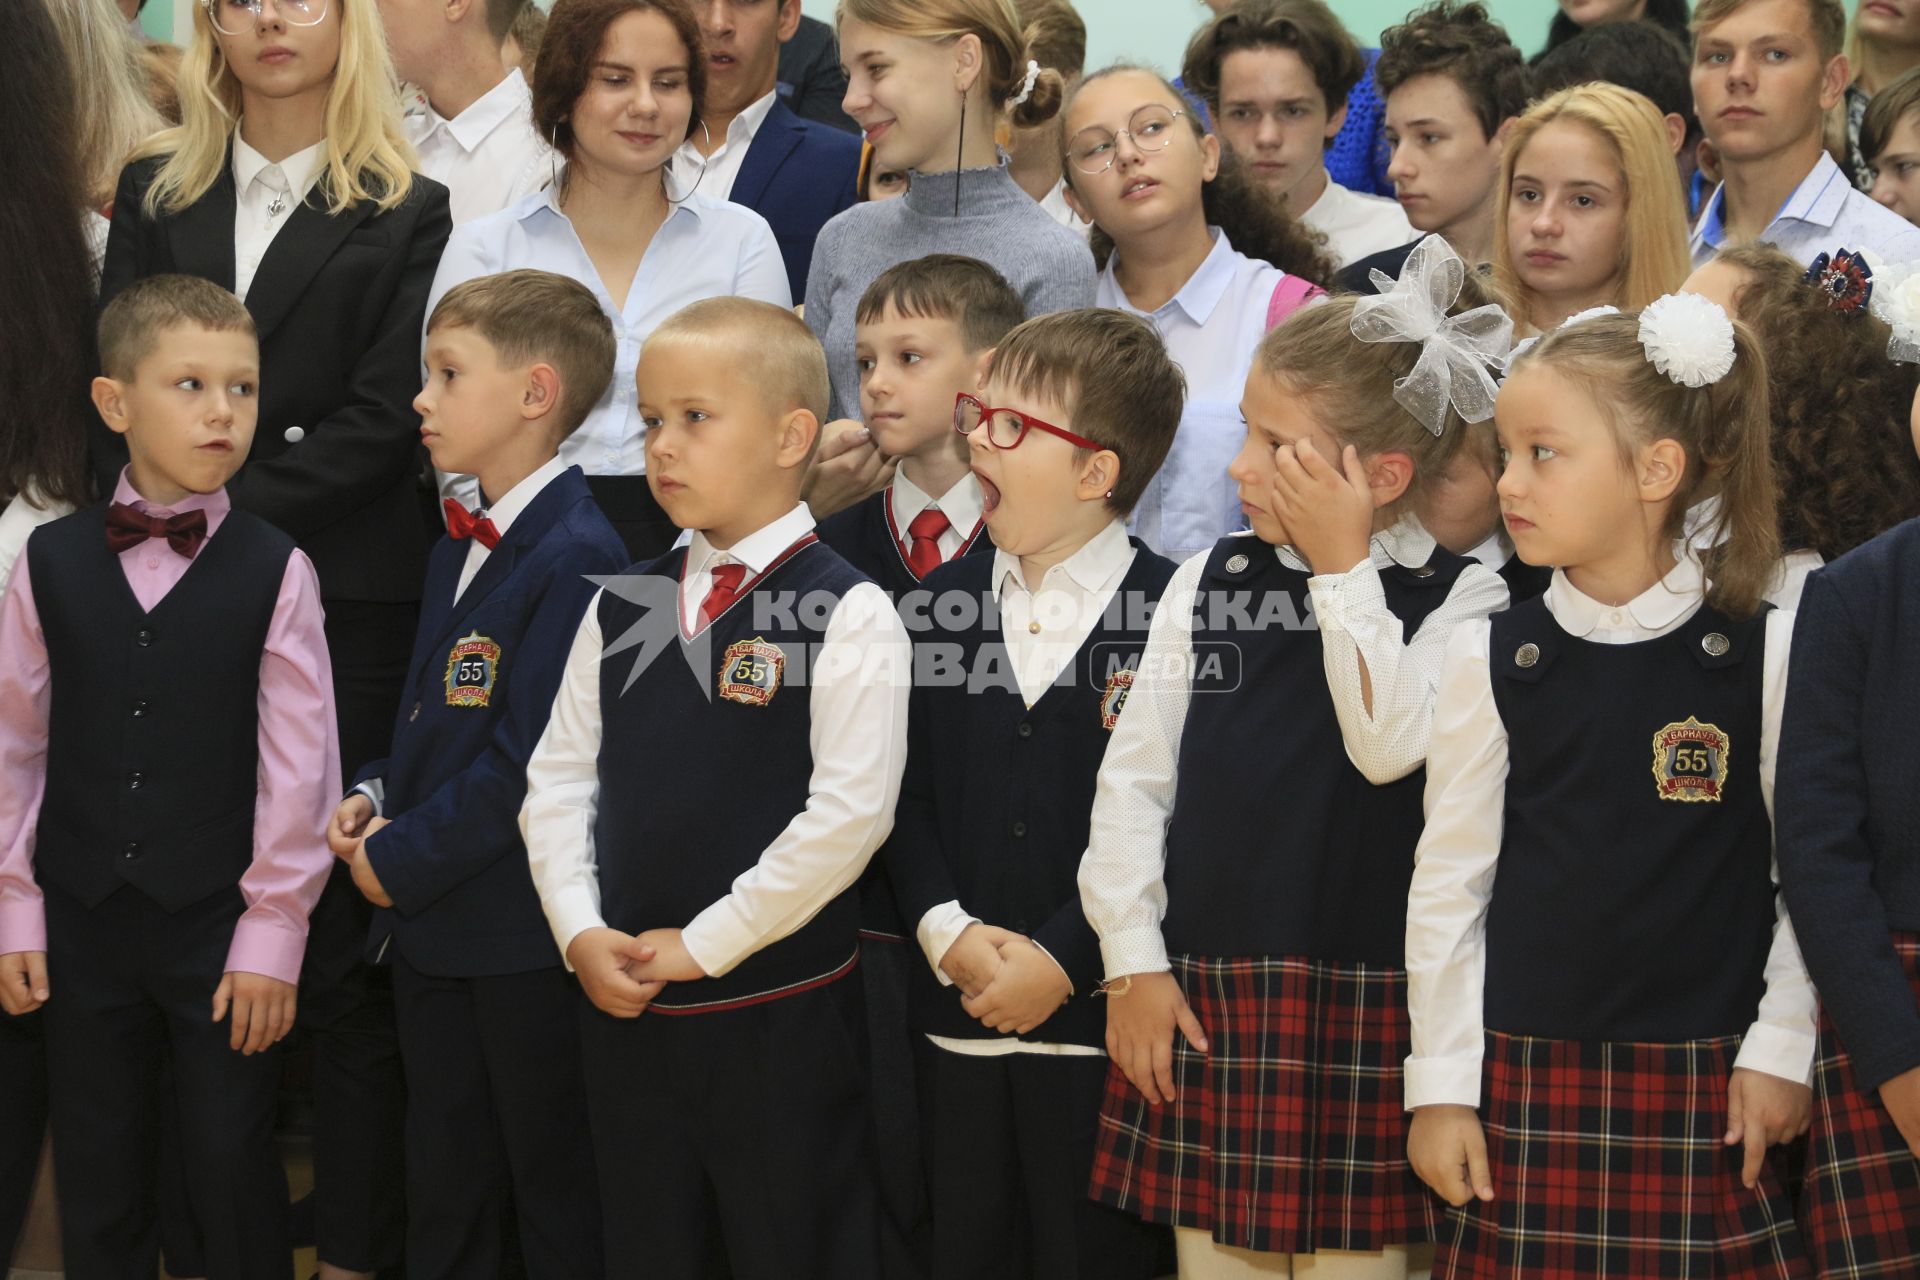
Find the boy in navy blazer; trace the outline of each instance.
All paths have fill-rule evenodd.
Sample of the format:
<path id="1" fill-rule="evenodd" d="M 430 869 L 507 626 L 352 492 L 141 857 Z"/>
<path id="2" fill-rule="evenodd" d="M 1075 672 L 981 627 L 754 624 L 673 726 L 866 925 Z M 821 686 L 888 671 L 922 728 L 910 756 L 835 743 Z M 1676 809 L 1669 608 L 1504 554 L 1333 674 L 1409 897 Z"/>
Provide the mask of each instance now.
<path id="1" fill-rule="evenodd" d="M 485 506 L 474 512 L 448 501 L 448 534 L 432 552 L 422 616 L 389 757 L 364 768 L 330 824 L 328 842 L 376 908 L 367 958 L 391 964 L 402 1059 L 407 1081 L 408 1273 L 418 1278 L 501 1275 L 502 1221 L 511 1202 L 529 1276 L 593 1280 L 603 1274 L 598 1204 L 579 1062 L 575 991 L 544 921 L 517 824 L 527 760 L 543 731 L 572 639 L 595 588 L 586 575 L 616 573 L 625 561 L 622 543 L 593 501 L 579 468 L 562 466 L 556 451 L 608 387 L 615 352 L 610 324 L 588 289 L 556 274 L 525 270 L 472 280 L 447 293 L 428 322 L 426 384 L 415 402 L 426 445 L 440 471 L 476 475 Z"/>
<path id="2" fill-rule="evenodd" d="M 750 208 L 768 220 L 780 246 L 794 300 L 804 298 L 815 240 L 826 221 L 858 202 L 857 180 L 862 148 L 859 136 L 798 116 L 777 93 L 782 40 L 791 39 L 801 20 L 801 0 L 705 0 L 697 6 L 708 66 L 702 132 L 684 146 L 674 162 L 676 190 L 698 181 L 701 192 Z"/>

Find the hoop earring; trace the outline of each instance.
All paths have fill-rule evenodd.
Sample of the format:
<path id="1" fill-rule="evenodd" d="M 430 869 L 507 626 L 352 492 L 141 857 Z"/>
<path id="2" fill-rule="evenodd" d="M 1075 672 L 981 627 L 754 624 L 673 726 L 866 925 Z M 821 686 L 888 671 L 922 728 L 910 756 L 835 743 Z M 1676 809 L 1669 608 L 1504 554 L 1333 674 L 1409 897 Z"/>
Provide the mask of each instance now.
<path id="1" fill-rule="evenodd" d="M 557 168 L 557 158 L 559 153 L 557 143 L 557 122 L 550 128 L 549 149 L 550 171 L 550 180 L 549 187 L 557 193 L 563 195 L 564 191 Z"/>
<path id="2" fill-rule="evenodd" d="M 700 168 L 694 183 L 689 189 L 686 194 L 678 199 L 672 197 L 667 188 L 667 175 L 671 167 L 671 157 L 662 171 L 662 181 L 663 191 L 669 204 L 677 207 L 692 197 L 703 180 L 708 167 L 708 157 L 703 153 Z M 711 132 L 706 122 L 702 119 L 701 123 L 706 146 L 711 149 Z"/>

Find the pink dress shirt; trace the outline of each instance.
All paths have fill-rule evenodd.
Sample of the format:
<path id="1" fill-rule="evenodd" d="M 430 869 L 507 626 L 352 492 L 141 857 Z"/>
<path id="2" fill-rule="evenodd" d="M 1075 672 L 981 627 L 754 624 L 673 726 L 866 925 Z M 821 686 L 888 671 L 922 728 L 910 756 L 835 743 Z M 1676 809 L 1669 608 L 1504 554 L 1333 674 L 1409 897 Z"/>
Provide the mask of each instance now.
<path id="1" fill-rule="evenodd" d="M 317 578 L 309 559 L 296 549 L 289 559 L 261 657 L 258 700 L 258 782 L 252 863 L 238 884 L 247 907 L 235 927 L 225 970 L 253 973 L 297 983 L 312 910 L 332 868 L 324 831 L 341 790 L 333 697 Z M 47 950 L 43 894 L 33 877 L 34 843 L 45 783 L 51 671 L 25 555 L 0 601 L 0 954 Z M 128 584 L 142 608 L 151 611 L 192 564 L 162 540 L 150 539 L 119 554 Z M 224 489 L 164 508 L 140 498 L 124 471 L 113 498 L 157 517 L 199 509 L 206 511 L 210 538 L 216 537 L 232 505 Z"/>

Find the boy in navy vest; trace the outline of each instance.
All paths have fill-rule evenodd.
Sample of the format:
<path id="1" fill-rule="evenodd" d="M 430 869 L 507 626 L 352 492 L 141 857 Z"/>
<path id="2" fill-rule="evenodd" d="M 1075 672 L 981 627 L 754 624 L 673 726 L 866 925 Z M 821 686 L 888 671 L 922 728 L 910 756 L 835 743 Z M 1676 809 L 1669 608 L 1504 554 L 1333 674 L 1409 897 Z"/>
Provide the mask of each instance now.
<path id="1" fill-rule="evenodd" d="M 863 419 L 880 454 L 897 461 L 893 479 L 884 489 L 820 522 L 819 538 L 896 598 L 916 589 L 928 572 L 948 561 L 993 550 L 981 519 L 980 488 L 970 470 L 966 442 L 953 431 L 954 396 L 979 389 L 992 348 L 1025 317 L 1022 299 L 996 270 L 975 258 L 936 253 L 895 265 L 879 275 L 861 297 L 856 313 L 856 349 Z M 930 1210 L 924 1182 L 912 1043 L 906 1016 L 909 969 L 915 966 L 881 858 L 876 859 L 860 884 L 862 937 L 886 945 L 867 948 L 861 968 L 869 1033 L 872 1103 L 879 1148 L 883 1258 L 890 1276 L 924 1277 L 929 1267 Z"/>
<path id="2" fill-rule="evenodd" d="M 941 567 L 905 609 L 918 628 L 907 776 L 886 860 L 900 907 L 927 958 L 916 970 L 911 1003 L 925 1124 L 936 1280 L 1032 1275 L 1071 1280 L 1143 1280 L 1153 1274 L 1157 1229 L 1086 1196 L 1106 1066 L 1099 943 L 1082 910 L 1076 883 L 1100 762 L 1146 644 L 1148 621 L 1176 566 L 1126 535 L 1126 517 L 1169 450 L 1181 417 L 1185 382 L 1151 325 L 1116 310 L 1081 310 L 1045 316 L 1016 328 L 996 350 L 980 397 L 962 395 L 959 406 L 996 551 Z"/>
<path id="3" fill-rule="evenodd" d="M 608 388 L 615 357 L 611 325 L 591 293 L 575 280 L 525 269 L 466 282 L 443 297 L 427 324 L 427 384 L 415 402 L 436 469 L 477 477 L 484 509 L 472 512 L 448 499 L 448 535 L 433 552 L 406 696 L 394 727 L 390 757 L 367 766 L 334 814 L 328 841 L 376 909 L 367 959 L 391 963 L 401 1053 L 407 1080 L 408 1272 L 418 1277 L 500 1275 L 503 1220 L 511 1202 L 530 1275 L 591 1280 L 603 1275 L 598 1204 L 579 1063 L 575 984 L 563 967 L 540 909 L 517 824 L 528 758 L 546 723 L 568 650 L 594 589 L 586 575 L 615 573 L 626 562 L 623 545 L 594 502 L 578 467 L 563 466 L 556 452 Z"/>
<path id="4" fill-rule="evenodd" d="M 805 325 L 786 309 L 736 297 L 696 302 L 660 326 L 643 346 L 636 382 L 647 435 L 649 485 L 691 542 L 635 574 L 607 581 L 574 641 L 548 726 L 530 761 L 522 826 L 546 919 L 591 1004 L 582 1006 L 583 1063 L 610 1260 L 658 1280 L 700 1280 L 713 1242 L 737 1280 L 862 1280 L 877 1273 L 873 1184 L 860 1041 L 856 881 L 891 827 L 904 760 L 910 655 L 903 627 L 884 593 L 818 540 L 799 491 L 828 399 L 825 356 Z"/>
<path id="5" fill-rule="evenodd" d="M 200 278 L 158 275 L 128 287 L 103 312 L 93 400 L 108 427 L 127 438 L 130 460 L 111 498 L 34 531 L 0 611 L 0 1003 L 14 1016 L 44 1006 L 65 1262 L 72 1276 L 155 1275 L 158 1263 L 154 1195 L 162 1107 L 177 1108 L 182 1161 L 212 1280 L 249 1280 L 288 1271 L 287 1187 L 272 1136 L 280 1041 L 292 1026 L 309 915 L 331 868 L 322 833 L 339 784 L 330 672 L 315 570 L 289 537 L 230 504 L 224 486 L 247 456 L 258 414 L 258 350 L 250 315 L 232 294 Z M 168 1061 L 173 1096 L 157 1097 Z"/>

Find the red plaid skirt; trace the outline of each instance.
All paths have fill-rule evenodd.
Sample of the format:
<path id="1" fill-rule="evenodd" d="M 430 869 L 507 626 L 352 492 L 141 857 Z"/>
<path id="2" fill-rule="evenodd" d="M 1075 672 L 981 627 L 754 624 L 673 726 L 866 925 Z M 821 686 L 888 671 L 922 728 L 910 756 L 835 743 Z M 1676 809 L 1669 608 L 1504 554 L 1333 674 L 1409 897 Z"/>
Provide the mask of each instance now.
<path id="1" fill-rule="evenodd" d="M 1489 1034 L 1485 1066 L 1487 1103 L 1482 1108 L 1496 1199 L 1451 1211 L 1436 1252 L 1434 1276 L 1462 1280 L 1589 1276 L 1639 1280 L 1661 1277 L 1782 1279 L 1811 1276 L 1784 1183 L 1785 1150 L 1772 1148 L 1758 1188 L 1750 1192 L 1741 1183 L 1742 1148 L 1726 1148 L 1727 1092 L 1738 1036 L 1671 1044 L 1578 1042 Z"/>
<path id="2" fill-rule="evenodd" d="M 1176 1100 L 1152 1109 L 1116 1066 L 1109 1072 L 1090 1191 L 1094 1198 L 1154 1222 L 1207 1231 L 1221 1244 L 1267 1252 L 1375 1251 L 1387 1245 L 1429 1242 L 1444 1206 L 1417 1180 L 1406 1162 L 1401 1068 L 1410 1043 L 1404 970 L 1289 958 L 1173 957 L 1172 969 L 1210 1042 L 1210 1053 L 1201 1055 L 1176 1034 L 1173 1066 Z"/>
<path id="3" fill-rule="evenodd" d="M 1850 1058 L 1823 1012 L 1805 1188 L 1801 1205 L 1802 1224 L 1818 1275 L 1825 1278 L 1920 1276 L 1920 1167 L 1886 1109 L 1856 1081 Z M 1892 943 L 1920 999 L 1920 935 L 1895 931 Z"/>

